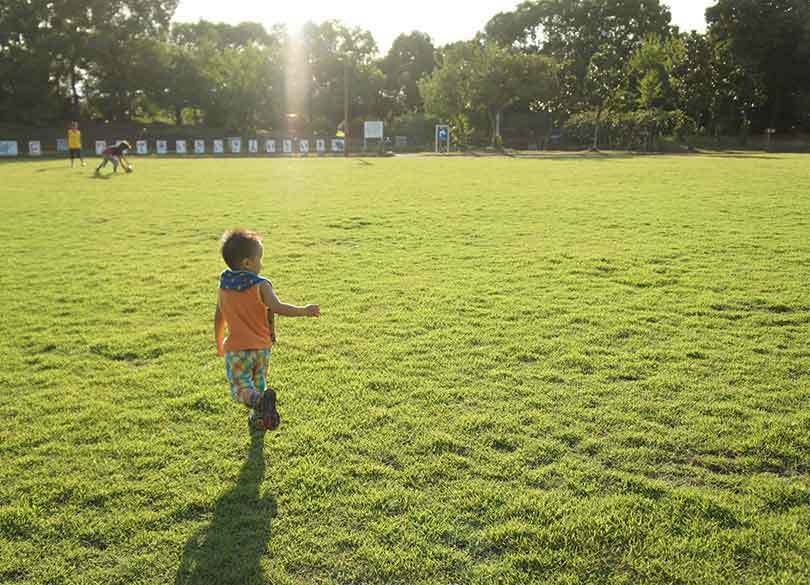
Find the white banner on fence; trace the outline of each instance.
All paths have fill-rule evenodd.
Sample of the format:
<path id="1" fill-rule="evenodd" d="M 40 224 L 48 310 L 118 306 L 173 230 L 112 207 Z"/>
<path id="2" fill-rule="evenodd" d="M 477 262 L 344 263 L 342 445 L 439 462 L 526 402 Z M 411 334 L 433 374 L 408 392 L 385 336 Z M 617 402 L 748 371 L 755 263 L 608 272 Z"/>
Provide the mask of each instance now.
<path id="1" fill-rule="evenodd" d="M 176 154 L 183 154 L 183 155 L 187 153 L 187 144 L 186 140 L 177 140 L 176 143 Z"/>
<path id="2" fill-rule="evenodd" d="M 344 151 L 345 145 L 345 139 L 333 139 L 331 142 L 332 152 L 338 153 Z"/>
<path id="3" fill-rule="evenodd" d="M 303 139 L 299 141 L 299 151 L 300 153 L 305 154 L 309 153 L 309 140 L 305 139 Z"/>
<path id="4" fill-rule="evenodd" d="M 18 156 L 18 147 L 16 141 L 0 141 L 0 156 Z"/>
<path id="5" fill-rule="evenodd" d="M 167 153 L 167 141 L 165 140 L 157 140 L 156 145 L 156 150 L 157 154 L 162 155 L 168 154 Z"/>
<path id="6" fill-rule="evenodd" d="M 254 139 L 250 139 L 249 141 L 248 139 L 248 151 L 251 153 L 258 153 L 258 140 Z"/>
<path id="7" fill-rule="evenodd" d="M 229 145 L 231 153 L 241 153 L 241 138 L 229 138 Z"/>
<path id="8" fill-rule="evenodd" d="M 103 152 L 107 147 L 106 145 L 106 141 L 102 140 L 99 140 L 95 141 L 95 151 L 97 155 L 101 155 Z"/>
<path id="9" fill-rule="evenodd" d="M 324 153 L 326 150 L 326 141 L 323 139 L 316 139 L 316 151 L 319 153 Z"/>
<path id="10" fill-rule="evenodd" d="M 28 145 L 29 149 L 29 156 L 39 156 L 42 154 L 41 141 L 29 141 Z"/>
<path id="11" fill-rule="evenodd" d="M 204 154 L 205 152 L 205 140 L 201 139 L 195 139 L 194 144 L 194 149 L 196 154 Z"/>
<path id="12" fill-rule="evenodd" d="M 56 142 L 56 146 L 57 152 L 61 153 L 64 152 L 68 152 L 68 143 L 66 139 L 57 139 Z"/>
<path id="13" fill-rule="evenodd" d="M 136 140 L 136 151 L 138 155 L 148 155 L 148 142 L 145 140 Z"/>
<path id="14" fill-rule="evenodd" d="M 272 139 L 269 139 L 265 141 L 265 147 L 266 153 L 271 154 L 276 153 L 276 141 Z"/>
<path id="15" fill-rule="evenodd" d="M 221 139 L 217 139 L 213 141 L 213 150 L 214 154 L 223 154 L 224 152 L 224 141 Z"/>
<path id="16" fill-rule="evenodd" d="M 293 145 L 292 140 L 288 139 L 284 139 L 283 142 L 283 153 L 288 154 L 292 153 L 293 149 Z"/>

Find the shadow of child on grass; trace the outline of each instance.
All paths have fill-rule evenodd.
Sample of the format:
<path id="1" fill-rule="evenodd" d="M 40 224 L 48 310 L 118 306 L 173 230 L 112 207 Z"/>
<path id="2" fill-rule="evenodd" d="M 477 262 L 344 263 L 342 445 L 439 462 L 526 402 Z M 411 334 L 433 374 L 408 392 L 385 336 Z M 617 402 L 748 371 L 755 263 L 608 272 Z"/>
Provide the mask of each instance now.
<path id="1" fill-rule="evenodd" d="M 176 585 L 194 585 L 198 584 L 237 585 L 264 584 L 261 561 L 271 534 L 271 522 L 276 513 L 276 504 L 274 498 L 260 495 L 265 466 L 263 450 L 264 438 L 262 433 L 253 433 L 248 457 L 241 469 L 236 485 L 222 495 L 216 503 L 212 522 L 192 536 L 185 547 L 182 559 L 175 578 Z"/>

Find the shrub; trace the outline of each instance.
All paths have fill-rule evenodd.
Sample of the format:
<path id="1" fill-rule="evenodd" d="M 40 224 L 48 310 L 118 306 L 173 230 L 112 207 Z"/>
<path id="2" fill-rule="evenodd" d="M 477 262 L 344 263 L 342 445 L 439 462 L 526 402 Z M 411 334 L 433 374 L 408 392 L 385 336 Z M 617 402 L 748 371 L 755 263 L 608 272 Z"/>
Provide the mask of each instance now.
<path id="1" fill-rule="evenodd" d="M 679 141 L 685 141 L 696 132 L 696 125 L 693 119 L 680 110 L 667 111 L 656 109 L 645 109 L 632 112 L 617 112 L 611 111 L 603 112 L 600 118 L 600 144 L 613 146 L 634 148 L 643 147 L 647 140 L 655 140 L 661 136 L 673 136 Z M 584 111 L 574 115 L 566 122 L 565 127 L 568 136 L 579 144 L 589 144 L 593 138 L 597 116 L 595 111 Z"/>

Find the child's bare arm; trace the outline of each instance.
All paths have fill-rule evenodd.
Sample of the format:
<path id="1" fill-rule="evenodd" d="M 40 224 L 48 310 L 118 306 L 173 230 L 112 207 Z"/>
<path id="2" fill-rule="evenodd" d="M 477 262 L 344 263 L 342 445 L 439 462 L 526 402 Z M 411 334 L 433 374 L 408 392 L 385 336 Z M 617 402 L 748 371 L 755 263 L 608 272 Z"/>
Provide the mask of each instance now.
<path id="1" fill-rule="evenodd" d="M 306 316 L 313 317 L 320 317 L 320 310 L 318 305 L 309 305 L 301 307 L 293 305 L 286 304 L 280 301 L 269 282 L 264 282 L 261 286 L 260 290 L 263 301 L 273 313 L 285 316 L 298 317 L 302 317 Z"/>
<path id="2" fill-rule="evenodd" d="M 223 347 L 224 341 L 225 321 L 218 304 L 217 305 L 214 316 L 214 333 L 218 354 L 221 356 L 225 355 Z"/>

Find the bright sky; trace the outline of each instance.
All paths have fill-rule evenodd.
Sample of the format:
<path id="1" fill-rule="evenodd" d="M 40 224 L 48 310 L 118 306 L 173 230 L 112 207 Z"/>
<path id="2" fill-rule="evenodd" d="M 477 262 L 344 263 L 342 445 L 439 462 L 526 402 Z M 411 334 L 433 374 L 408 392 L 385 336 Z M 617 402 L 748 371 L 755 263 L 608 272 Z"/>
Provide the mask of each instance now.
<path id="1" fill-rule="evenodd" d="M 268 28 L 274 24 L 285 23 L 291 31 L 308 21 L 320 22 L 325 20 L 336 19 L 352 26 L 358 26 L 371 31 L 381 52 L 386 52 L 395 38 L 401 33 L 416 30 L 427 32 L 437 46 L 450 42 L 472 38 L 495 13 L 514 9 L 520 2 L 516 0 L 406 0 L 402 1 L 382 0 L 346 0 L 342 2 L 321 0 L 181 0 L 174 20 L 185 22 L 202 19 L 235 24 L 245 21 L 258 21 Z M 714 0 L 663 0 L 670 6 L 673 16 L 673 23 L 683 30 L 705 30 L 704 10 L 710 5 L 714 4 Z"/>

